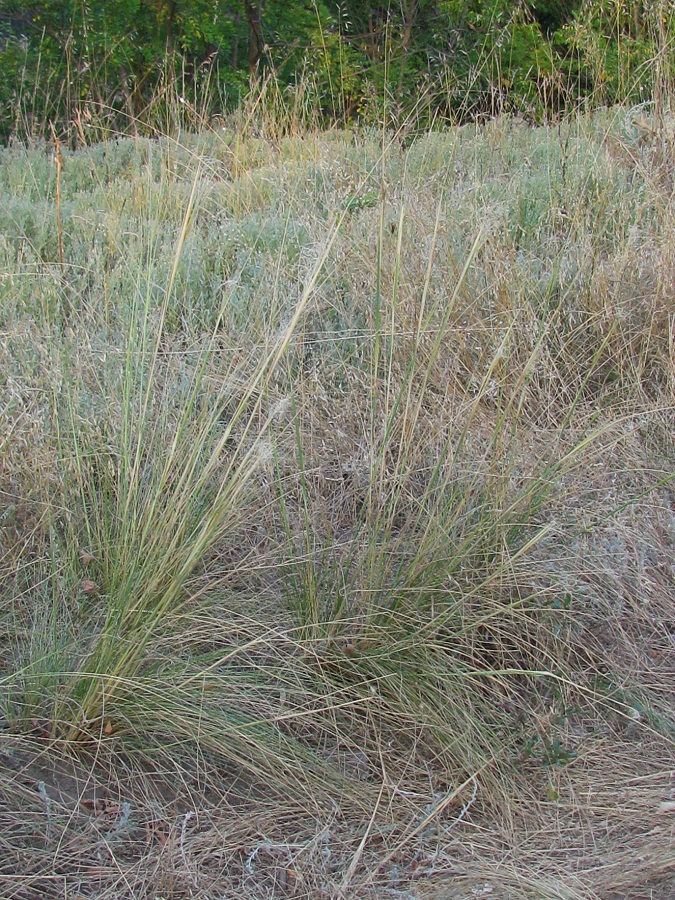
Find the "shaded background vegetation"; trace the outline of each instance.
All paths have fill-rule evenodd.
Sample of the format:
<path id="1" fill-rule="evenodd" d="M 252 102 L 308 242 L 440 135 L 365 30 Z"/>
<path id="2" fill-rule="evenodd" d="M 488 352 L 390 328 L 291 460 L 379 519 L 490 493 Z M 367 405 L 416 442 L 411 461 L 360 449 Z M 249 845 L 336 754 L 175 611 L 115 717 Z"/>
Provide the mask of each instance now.
<path id="1" fill-rule="evenodd" d="M 103 4 L 77 0 L 5 0 L 0 17 L 0 139 L 16 134 L 35 136 L 48 131 L 51 120 L 82 142 L 89 133 L 171 127 L 177 99 L 184 112 L 203 118 L 233 110 L 250 89 L 251 80 L 268 81 L 303 113 L 328 123 L 453 120 L 510 110 L 539 120 L 587 97 L 601 103 L 646 101 L 672 82 L 672 44 L 675 27 L 666 0 L 593 0 L 583 4 L 576 0 L 520 0 L 398 0 L 394 2 L 247 0 L 120 0 Z"/>

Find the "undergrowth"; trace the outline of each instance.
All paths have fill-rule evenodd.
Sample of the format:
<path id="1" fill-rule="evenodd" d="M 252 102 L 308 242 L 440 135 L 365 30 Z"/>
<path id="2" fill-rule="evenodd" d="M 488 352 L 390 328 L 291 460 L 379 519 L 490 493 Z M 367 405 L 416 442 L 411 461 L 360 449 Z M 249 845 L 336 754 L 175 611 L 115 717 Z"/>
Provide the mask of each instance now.
<path id="1" fill-rule="evenodd" d="M 663 873 L 666 842 L 647 838 L 672 754 L 673 700 L 666 659 L 672 643 L 673 216 L 673 128 L 661 122 L 645 135 L 643 109 L 580 116 L 540 129 L 507 119 L 417 136 L 404 148 L 395 133 L 361 130 L 252 136 L 233 123 L 169 139 L 121 139 L 69 151 L 56 144 L 0 150 L 0 249 L 2 670 L 2 893 L 7 897 L 62 896 L 65 889 L 89 896 L 412 896 L 418 882 L 442 896 L 468 896 L 483 886 L 504 897 L 605 896 Z M 598 843 L 562 881 L 554 860 L 532 860 L 522 842 L 531 828 L 553 828 L 562 850 L 580 829 Z M 612 844 L 597 838 L 583 785 L 612 794 L 614 780 L 624 785 Z M 638 815 L 621 767 L 639 758 L 649 803 Z M 643 864 L 628 871 L 618 857 L 629 828 L 640 837 Z"/>

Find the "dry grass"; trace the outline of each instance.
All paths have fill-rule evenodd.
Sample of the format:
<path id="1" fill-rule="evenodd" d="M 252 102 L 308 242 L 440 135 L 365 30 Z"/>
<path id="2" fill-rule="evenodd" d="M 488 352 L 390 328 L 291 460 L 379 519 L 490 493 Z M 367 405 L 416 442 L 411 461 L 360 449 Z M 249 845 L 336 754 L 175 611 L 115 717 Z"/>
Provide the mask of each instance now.
<path id="1" fill-rule="evenodd" d="M 0 891 L 3 897 L 388 897 L 627 898 L 672 896 L 673 758 L 673 432 L 675 251 L 671 130 L 662 124 L 646 135 L 642 110 L 613 112 L 536 129 L 510 119 L 406 139 L 369 133 L 266 132 L 259 139 L 233 126 L 174 139 L 112 141 L 53 158 L 49 147 L 5 149 L 0 170 L 0 347 L 3 377 L 0 477 L 1 656 Z"/>

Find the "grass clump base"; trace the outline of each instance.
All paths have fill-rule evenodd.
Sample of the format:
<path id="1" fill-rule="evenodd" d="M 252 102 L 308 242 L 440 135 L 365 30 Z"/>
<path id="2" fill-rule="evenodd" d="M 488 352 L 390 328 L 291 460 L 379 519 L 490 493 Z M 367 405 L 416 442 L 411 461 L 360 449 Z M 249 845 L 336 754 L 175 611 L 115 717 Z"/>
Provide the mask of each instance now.
<path id="1" fill-rule="evenodd" d="M 669 672 L 673 592 L 672 131 L 663 121 L 645 138 L 643 111 L 620 110 L 535 129 L 509 118 L 407 139 L 363 130 L 256 138 L 233 126 L 172 139 L 115 141 L 70 152 L 15 146 L 2 151 L 0 271 L 3 438 L 0 475 L 2 595 L 0 796 L 2 896 L 498 897 L 667 897 L 672 888 L 673 695 Z"/>

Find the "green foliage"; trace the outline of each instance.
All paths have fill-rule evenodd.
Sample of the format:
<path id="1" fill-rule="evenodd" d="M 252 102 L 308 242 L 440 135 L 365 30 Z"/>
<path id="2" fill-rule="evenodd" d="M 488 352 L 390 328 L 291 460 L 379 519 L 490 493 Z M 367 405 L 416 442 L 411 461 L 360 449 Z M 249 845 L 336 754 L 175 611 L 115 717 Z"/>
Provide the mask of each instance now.
<path id="1" fill-rule="evenodd" d="M 624 102 L 637 103 L 651 98 L 654 88 L 653 76 L 656 68 L 653 64 L 659 55 L 668 61 L 672 69 L 673 43 L 675 36 L 675 23 L 664 2 L 658 2 L 650 6 L 632 2 L 595 0 L 582 6 L 573 21 L 562 27 L 555 37 L 570 51 L 568 72 L 588 90 L 592 90 L 599 99 L 607 103 Z"/>
<path id="2" fill-rule="evenodd" d="M 569 102 L 590 95 L 603 102 L 647 100 L 663 78 L 672 80 L 675 27 L 664 0 L 646 8 L 635 0 L 596 0 L 582 5 L 578 1 L 522 0 L 514 5 L 506 0 L 416 0 L 370 5 L 352 0 L 307 0 L 291 4 L 278 0 L 211 2 L 207 0 L 159 0 L 151 5 L 132 0 L 88 5 L 77 0 L 10 0 L 0 20 L 0 140 L 14 133 L 46 136 L 52 119 L 84 142 L 97 123 L 108 129 L 135 131 L 143 125 L 163 129 L 181 123 L 167 118 L 171 101 L 179 101 L 184 113 L 202 119 L 237 105 L 248 88 L 250 76 L 273 77 L 281 93 L 300 94 L 329 121 L 414 122 L 419 125 L 444 115 L 457 118 L 514 109 L 536 118 L 553 113 Z"/>

